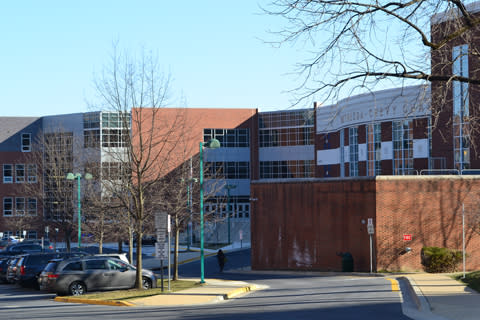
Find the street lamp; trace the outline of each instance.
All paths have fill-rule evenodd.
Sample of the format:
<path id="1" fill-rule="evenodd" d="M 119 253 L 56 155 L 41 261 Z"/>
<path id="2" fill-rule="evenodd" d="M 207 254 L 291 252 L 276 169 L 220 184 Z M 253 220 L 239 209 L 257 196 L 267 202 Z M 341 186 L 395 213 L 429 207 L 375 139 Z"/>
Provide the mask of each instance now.
<path id="1" fill-rule="evenodd" d="M 78 248 L 82 247 L 81 246 L 81 185 L 80 181 L 82 177 L 83 176 L 79 173 L 68 173 L 66 177 L 67 180 L 72 180 L 77 179 L 77 190 L 78 210 Z M 85 179 L 90 180 L 93 178 L 91 174 L 90 173 L 86 173 L 84 177 Z"/>
<path id="2" fill-rule="evenodd" d="M 203 190 L 203 148 L 216 149 L 220 147 L 220 142 L 216 139 L 212 139 L 206 142 L 199 142 L 199 151 L 200 163 L 199 167 L 200 175 L 199 173 L 200 189 L 200 245 L 201 275 L 201 279 L 200 283 L 205 283 L 204 276 L 204 214 L 203 203 L 204 199 Z"/>
<path id="3" fill-rule="evenodd" d="M 230 190 L 237 188 L 235 187 L 237 186 L 232 184 L 228 184 L 223 187 L 226 189 L 227 189 L 227 216 L 228 234 L 228 244 L 232 243 L 231 242 L 231 230 L 230 217 L 231 213 L 230 208 Z"/>

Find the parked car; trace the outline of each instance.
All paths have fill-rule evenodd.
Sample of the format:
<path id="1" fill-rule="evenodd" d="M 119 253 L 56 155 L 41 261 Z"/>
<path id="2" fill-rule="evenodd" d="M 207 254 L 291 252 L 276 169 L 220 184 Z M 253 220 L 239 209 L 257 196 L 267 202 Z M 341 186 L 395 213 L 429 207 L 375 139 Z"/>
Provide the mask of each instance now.
<path id="1" fill-rule="evenodd" d="M 5 283 L 7 282 L 6 278 L 6 274 L 10 257 L 6 257 L 6 256 L 4 257 L 0 257 L 0 283 Z"/>
<path id="2" fill-rule="evenodd" d="M 17 264 L 15 282 L 23 286 L 32 286 L 38 289 L 38 278 L 40 274 L 51 259 L 57 258 L 66 259 L 73 257 L 82 256 L 87 255 L 87 253 L 52 253 L 35 253 L 27 254 L 21 257 Z"/>
<path id="3" fill-rule="evenodd" d="M 130 289 L 135 287 L 136 271 L 135 267 L 116 258 L 91 256 L 87 256 L 60 261 L 56 260 L 51 260 L 40 275 L 39 280 L 40 288 L 50 290 L 57 293 L 57 295 L 80 295 L 84 294 L 88 291 L 98 291 L 122 289 Z M 142 269 L 142 284 L 144 289 L 155 288 L 157 284 L 157 279 L 153 271 Z"/>
<path id="4" fill-rule="evenodd" d="M 94 256 L 101 257 L 107 257 L 116 258 L 120 260 L 121 260 L 126 263 L 130 263 L 127 257 L 127 254 L 125 253 L 115 253 L 107 254 L 101 253 L 103 254 L 94 254 Z"/>
<path id="5" fill-rule="evenodd" d="M 7 268 L 6 277 L 6 281 L 9 283 L 14 283 L 15 281 L 17 265 L 17 263 L 21 257 L 22 256 L 15 256 L 10 259 L 9 260 Z"/>
<path id="6" fill-rule="evenodd" d="M 27 253 L 43 252 L 44 250 L 41 245 L 35 244 L 26 244 L 20 243 L 18 244 L 13 244 L 6 247 L 4 251 L 8 254 L 13 255 L 17 255 Z"/>

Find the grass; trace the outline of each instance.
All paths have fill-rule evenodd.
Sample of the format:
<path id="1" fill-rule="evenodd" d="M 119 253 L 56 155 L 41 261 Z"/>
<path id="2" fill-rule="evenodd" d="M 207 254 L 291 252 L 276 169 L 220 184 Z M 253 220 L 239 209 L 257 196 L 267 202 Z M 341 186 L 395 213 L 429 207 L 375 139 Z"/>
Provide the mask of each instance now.
<path id="1" fill-rule="evenodd" d="M 467 273 L 464 279 L 462 278 L 464 274 L 456 274 L 452 277 L 456 280 L 465 283 L 469 287 L 474 290 L 478 292 L 480 292 L 480 271 L 476 271 L 468 273 Z"/>
<path id="2" fill-rule="evenodd" d="M 171 286 L 171 291 L 167 291 L 168 287 L 168 280 L 164 280 L 164 291 L 162 294 L 161 287 L 161 280 L 157 280 L 157 288 L 146 290 L 133 289 L 127 290 L 119 290 L 115 291 L 99 292 L 88 294 L 81 296 L 82 299 L 109 300 L 129 300 L 133 299 L 146 297 L 179 291 L 199 286 L 202 286 L 199 282 L 183 280 L 176 280 L 170 282 Z"/>

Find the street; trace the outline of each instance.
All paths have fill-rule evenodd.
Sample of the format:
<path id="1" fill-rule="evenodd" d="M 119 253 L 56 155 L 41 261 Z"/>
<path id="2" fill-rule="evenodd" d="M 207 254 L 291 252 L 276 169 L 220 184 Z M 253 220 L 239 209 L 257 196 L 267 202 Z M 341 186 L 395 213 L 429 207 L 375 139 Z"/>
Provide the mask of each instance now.
<path id="1" fill-rule="evenodd" d="M 211 277 L 230 279 L 238 279 L 265 286 L 263 290 L 255 291 L 240 297 L 214 304 L 198 306 L 174 307 L 118 307 L 60 303 L 52 301 L 53 295 L 7 285 L 0 285 L 0 319 L 140 319 L 277 319 L 410 319 L 402 315 L 400 293 L 391 291 L 391 283 L 383 277 L 336 275 L 325 276 L 319 273 L 269 272 L 228 271 L 244 263 L 242 257 L 250 254 L 248 250 L 227 254 L 228 264 L 226 272 L 219 274 L 216 268 L 216 257 L 206 258 L 207 279 Z M 190 277 L 198 262 L 181 265 L 180 276 Z"/>

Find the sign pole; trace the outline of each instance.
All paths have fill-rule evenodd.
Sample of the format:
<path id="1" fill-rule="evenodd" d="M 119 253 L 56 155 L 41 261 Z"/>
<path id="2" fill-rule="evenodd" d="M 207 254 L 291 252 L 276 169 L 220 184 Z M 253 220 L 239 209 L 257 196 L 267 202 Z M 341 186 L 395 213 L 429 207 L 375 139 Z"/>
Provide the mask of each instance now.
<path id="1" fill-rule="evenodd" d="M 167 251 L 168 259 L 168 291 L 172 290 L 171 289 L 170 283 L 171 277 L 171 217 L 172 216 L 168 215 L 167 222 L 168 240 L 168 253 Z"/>
<path id="2" fill-rule="evenodd" d="M 373 239 L 372 239 L 374 232 L 373 218 L 368 218 L 367 231 L 369 235 L 370 247 L 370 273 L 373 273 Z"/>

